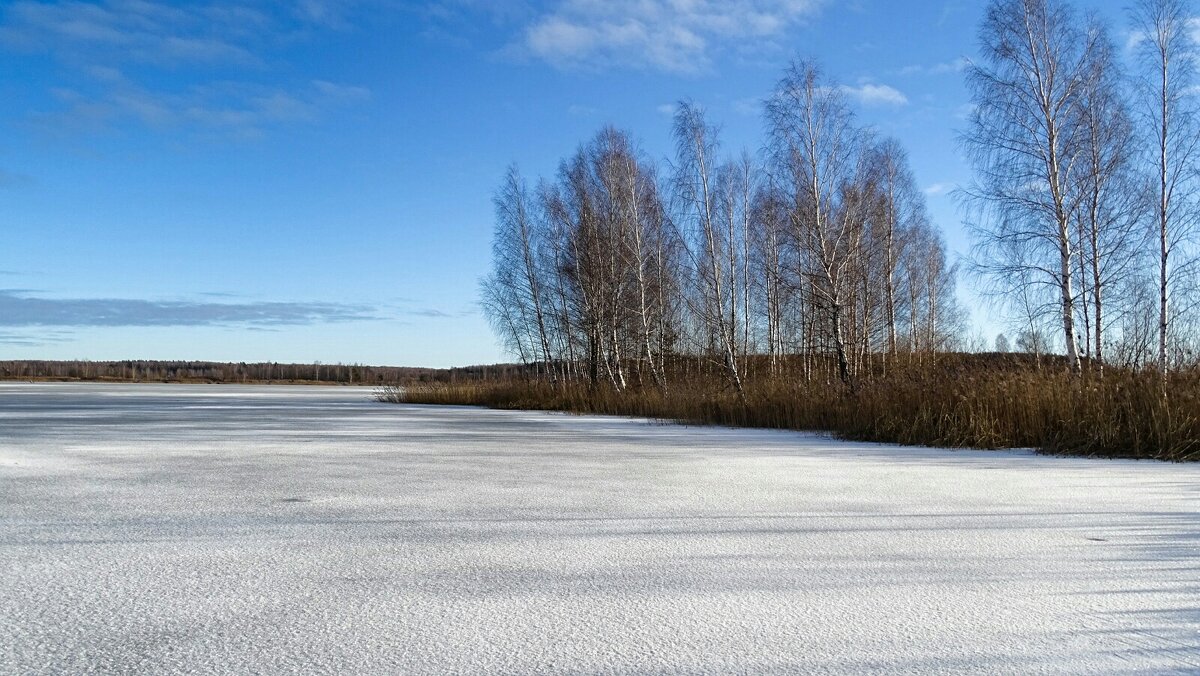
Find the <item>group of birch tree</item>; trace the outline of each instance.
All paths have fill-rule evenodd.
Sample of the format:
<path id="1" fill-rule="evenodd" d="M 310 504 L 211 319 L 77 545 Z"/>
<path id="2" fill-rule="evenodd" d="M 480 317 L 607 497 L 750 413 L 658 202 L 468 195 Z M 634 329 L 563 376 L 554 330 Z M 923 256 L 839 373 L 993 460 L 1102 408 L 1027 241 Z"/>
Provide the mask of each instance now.
<path id="1" fill-rule="evenodd" d="M 717 375 L 740 395 L 754 378 L 826 379 L 850 384 L 906 356 L 949 348 L 961 322 L 954 298 L 955 268 L 948 261 L 940 234 L 931 223 L 901 145 L 859 125 L 840 88 L 810 62 L 795 62 L 785 73 L 765 105 L 766 139 L 762 153 L 726 154 L 703 108 L 688 100 L 678 103 L 673 123 L 674 157 L 660 162 L 647 158 L 627 132 L 606 127 L 561 163 L 556 176 L 530 185 L 513 167 L 497 193 L 492 272 L 481 283 L 484 309 L 509 351 L 553 380 L 584 380 L 621 390 L 636 385 L 666 389 L 695 370 Z"/>
<path id="2" fill-rule="evenodd" d="M 973 183 L 962 191 L 971 210 L 976 242 L 974 267 L 1020 319 L 1023 343 L 1040 351 L 1047 343 L 1060 345 L 1073 371 L 1114 363 L 1157 366 L 1161 371 L 1194 358 L 1195 290 L 1197 190 L 1200 167 L 1200 128 L 1196 127 L 1195 20 L 1186 0 L 1138 0 L 1129 11 L 1130 37 L 1126 48 L 1116 48 L 1105 23 L 1097 15 L 1083 15 L 1067 0 L 991 0 L 980 30 L 981 59 L 968 68 L 967 82 L 975 104 L 964 142 L 977 174 Z M 1058 341 L 1046 341 L 1049 328 Z"/>

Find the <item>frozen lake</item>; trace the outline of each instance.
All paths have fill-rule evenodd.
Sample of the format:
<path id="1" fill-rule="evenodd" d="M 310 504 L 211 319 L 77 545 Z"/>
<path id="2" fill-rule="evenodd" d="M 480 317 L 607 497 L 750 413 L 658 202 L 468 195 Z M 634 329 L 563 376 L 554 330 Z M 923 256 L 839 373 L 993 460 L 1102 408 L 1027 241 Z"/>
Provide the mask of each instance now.
<path id="1" fill-rule="evenodd" d="M 262 673 L 539 672 L 1200 672 L 1200 466 L 1046 458 L 1020 453 L 957 452 L 845 443 L 810 434 L 686 427 L 620 419 L 378 404 L 365 389 L 154 385 L 0 384 L 0 672 Z"/>

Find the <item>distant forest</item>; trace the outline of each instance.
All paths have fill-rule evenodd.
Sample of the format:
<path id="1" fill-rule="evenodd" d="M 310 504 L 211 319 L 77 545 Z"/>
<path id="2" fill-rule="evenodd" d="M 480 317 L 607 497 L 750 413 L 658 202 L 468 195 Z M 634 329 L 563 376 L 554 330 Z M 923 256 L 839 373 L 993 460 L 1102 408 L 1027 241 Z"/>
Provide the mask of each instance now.
<path id="1" fill-rule="evenodd" d="M 157 361 L 153 360 L 89 361 L 13 360 L 0 362 L 0 380 L 160 382 L 215 383 L 282 383 L 364 385 L 380 386 L 419 383 L 450 383 L 510 377 L 519 373 L 523 367 L 505 364 L 461 367 L 446 369 L 414 367 L 372 366 L 358 364 L 230 363 L 195 361 Z"/>

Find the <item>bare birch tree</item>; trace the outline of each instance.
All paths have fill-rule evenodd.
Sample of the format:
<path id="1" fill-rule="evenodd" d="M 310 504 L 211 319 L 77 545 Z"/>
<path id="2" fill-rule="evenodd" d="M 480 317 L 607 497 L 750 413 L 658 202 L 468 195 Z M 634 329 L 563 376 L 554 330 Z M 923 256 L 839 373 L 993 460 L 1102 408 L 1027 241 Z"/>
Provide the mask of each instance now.
<path id="1" fill-rule="evenodd" d="M 995 258 L 1000 244 L 1011 239 L 1022 240 L 1047 256 L 1034 269 L 1052 276 L 1057 286 L 1062 334 L 1071 371 L 1078 373 L 1082 367 L 1075 325 L 1076 314 L 1073 261 L 1077 253 L 1072 224 L 1079 197 L 1072 189 L 1075 173 L 1080 170 L 1081 132 L 1079 99 L 1088 83 L 1097 46 L 1103 35 L 1090 24 L 1081 30 L 1077 16 L 1063 0 L 992 0 L 979 34 L 985 64 L 973 64 L 968 70 L 968 83 L 975 106 L 968 133 L 962 138 L 977 172 L 977 179 L 966 193 L 984 219 L 973 227 L 977 236 L 976 253 L 986 267 Z M 1001 260 L 998 272 L 1009 267 Z"/>
<path id="2" fill-rule="evenodd" d="M 899 263 L 903 255 L 908 234 L 917 224 L 926 221 L 924 198 L 918 189 L 908 162 L 907 154 L 896 139 L 887 139 L 880 144 L 875 152 L 875 161 L 879 175 L 879 191 L 881 203 L 881 213 L 876 225 L 879 231 L 877 238 L 881 250 L 885 311 L 887 327 L 887 347 L 889 354 L 895 355 L 897 348 L 897 309 L 896 276 Z"/>
<path id="3" fill-rule="evenodd" d="M 1165 374 L 1169 366 L 1168 343 L 1171 326 L 1171 299 L 1177 264 L 1176 257 L 1195 225 L 1195 176 L 1199 138 L 1192 89 L 1195 78 L 1194 45 L 1191 35 L 1192 12 L 1186 0 L 1138 0 L 1133 7 L 1132 16 L 1141 59 L 1145 100 L 1150 103 L 1144 117 L 1152 131 L 1153 151 L 1155 232 L 1158 243 L 1158 334 L 1157 357 L 1159 370 Z"/>
<path id="4" fill-rule="evenodd" d="M 493 320 L 523 361 L 541 360 L 548 372 L 551 368 L 552 358 L 547 323 L 544 278 L 538 254 L 539 238 L 527 188 L 516 166 L 511 166 L 507 173 L 502 187 L 495 197 L 496 229 L 493 241 L 493 273 L 482 282 L 484 302 Z"/>
<path id="5" fill-rule="evenodd" d="M 688 256 L 700 288 L 693 310 L 711 336 L 720 355 L 727 378 L 740 397 L 744 398 L 744 388 L 738 360 L 737 286 L 739 282 L 736 267 L 737 246 L 735 228 L 737 218 L 733 212 L 734 204 L 727 200 L 730 211 L 727 223 L 723 223 L 718 201 L 719 171 L 715 157 L 717 147 L 716 130 L 708 124 L 700 107 L 689 101 L 680 101 L 675 115 L 674 134 L 676 145 L 676 186 L 681 217 L 675 222 L 682 228 L 681 238 L 686 244 Z"/>
<path id="6" fill-rule="evenodd" d="M 1101 26 L 1092 29 L 1100 32 L 1090 63 L 1091 71 L 1078 98 L 1081 147 L 1079 169 L 1076 173 L 1080 203 L 1077 214 L 1081 304 L 1080 309 L 1086 332 L 1086 351 L 1098 373 L 1102 373 L 1105 356 L 1106 328 L 1110 321 L 1110 292 L 1120 279 L 1134 272 L 1141 260 L 1140 251 L 1144 242 L 1139 178 L 1132 167 L 1137 150 L 1134 128 L 1121 88 L 1122 74 L 1115 58 L 1113 46 Z"/>
<path id="7" fill-rule="evenodd" d="M 770 186 L 762 186 L 754 197 L 753 215 L 750 220 L 752 256 L 753 283 L 760 296 L 761 317 L 764 324 L 765 344 L 768 356 L 770 374 L 777 375 L 780 371 L 785 350 L 784 309 L 788 302 L 786 277 L 788 265 L 786 244 L 788 221 L 788 206 L 779 191 Z"/>
<path id="8" fill-rule="evenodd" d="M 601 191 L 599 203 L 605 206 L 612 224 L 612 240 L 608 243 L 611 251 L 614 308 L 611 314 L 618 319 L 611 330 L 614 344 L 621 343 L 621 336 L 629 327 L 635 335 L 638 359 L 644 361 L 655 385 L 665 389 L 665 377 L 655 353 L 657 318 L 660 309 L 656 305 L 657 297 L 653 287 L 656 277 L 654 273 L 656 242 L 663 237 L 664 214 L 658 196 L 654 172 L 643 165 L 628 134 L 607 126 L 599 133 L 594 146 L 597 183 Z M 631 314 L 632 327 L 622 326 L 619 319 L 626 312 Z"/>
<path id="9" fill-rule="evenodd" d="M 824 315 L 823 319 L 835 353 L 839 378 L 845 383 L 849 383 L 850 373 L 845 331 L 846 311 L 845 284 L 848 267 L 857 248 L 855 239 L 862 223 L 855 203 L 842 199 L 854 194 L 846 189 L 856 184 L 862 170 L 862 131 L 853 125 L 854 118 L 839 89 L 825 82 L 819 68 L 813 62 L 799 61 L 790 65 L 767 104 L 768 146 L 775 182 L 788 197 L 790 225 L 799 254 L 796 259 L 798 282 L 810 289 Z"/>

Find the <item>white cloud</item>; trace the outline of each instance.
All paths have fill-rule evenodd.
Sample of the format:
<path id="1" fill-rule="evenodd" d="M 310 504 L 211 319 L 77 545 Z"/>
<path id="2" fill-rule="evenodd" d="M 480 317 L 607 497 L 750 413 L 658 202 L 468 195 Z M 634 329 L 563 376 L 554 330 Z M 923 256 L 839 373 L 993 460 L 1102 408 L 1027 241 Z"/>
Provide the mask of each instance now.
<path id="1" fill-rule="evenodd" d="M 1129 31 L 1125 44 L 1125 49 L 1128 51 L 1135 51 L 1147 37 L 1144 31 L 1137 30 Z"/>
<path id="2" fill-rule="evenodd" d="M 0 290 L 0 327 L 71 327 L 251 325 L 267 326 L 306 325 L 331 322 L 366 321 L 378 319 L 375 308 L 362 305 L 314 302 L 228 302 L 95 298 L 49 298 L 20 290 Z"/>
<path id="3" fill-rule="evenodd" d="M 890 86 L 867 83 L 856 87 L 845 85 L 838 87 L 845 95 L 856 100 L 864 106 L 883 105 L 902 106 L 908 103 L 907 97 L 900 91 Z"/>
<path id="4" fill-rule="evenodd" d="M 970 61 L 964 57 L 960 57 L 952 61 L 936 64 L 929 69 L 930 74 L 950 74 L 962 72 L 970 65 Z"/>
<path id="5" fill-rule="evenodd" d="M 270 21 L 269 16 L 249 7 L 188 6 L 139 0 L 96 2 L 54 2 L 21 0 L 8 6 L 0 15 L 0 44 L 33 51 L 46 51 L 83 63 L 94 64 L 99 60 L 114 62 L 134 61 L 165 66 L 180 64 L 220 64 L 257 65 L 262 63 L 250 48 Z"/>
<path id="6" fill-rule="evenodd" d="M 123 80 L 106 91 L 88 94 L 70 89 L 55 88 L 53 95 L 64 107 L 58 111 L 36 114 L 33 119 L 46 129 L 57 133 L 87 131 L 120 125 L 131 122 L 157 129 L 191 128 L 233 138 L 253 138 L 261 136 L 267 129 L 286 123 L 311 122 L 335 106 L 352 104 L 370 97 L 370 91 L 364 88 L 318 80 L 303 88 L 292 91 L 276 87 L 230 82 L 194 86 L 178 92 L 154 91 Z"/>
<path id="7" fill-rule="evenodd" d="M 371 90 L 365 87 L 340 84 L 322 80 L 313 80 L 312 85 L 319 94 L 332 100 L 347 102 L 356 102 L 368 100 L 372 97 Z"/>
<path id="8" fill-rule="evenodd" d="M 935 183 L 927 187 L 923 190 L 924 194 L 930 197 L 934 197 L 944 195 L 954 189 L 954 183 L 940 182 L 939 183 Z"/>
<path id="9" fill-rule="evenodd" d="M 733 101 L 732 106 L 735 112 L 742 115 L 749 116 L 757 116 L 763 113 L 763 100 L 758 97 L 749 97 Z"/>
<path id="10" fill-rule="evenodd" d="M 649 69 L 675 73 L 697 73 L 709 69 L 716 54 L 735 41 L 768 41 L 783 36 L 788 30 L 814 15 L 824 0 L 565 0 L 556 8 L 537 16 L 527 25 L 517 46 L 518 51 L 561 68 L 602 68 L 611 66 Z"/>
<path id="11" fill-rule="evenodd" d="M 258 83 L 245 80 L 248 73 L 269 74 L 281 45 L 301 40 L 314 30 L 338 28 L 360 0 L 307 0 L 297 3 L 264 3 L 253 0 L 226 0 L 214 3 L 177 3 L 148 0 L 19 0 L 0 7 L 0 49 L 48 55 L 85 78 L 72 78 L 47 88 L 60 105 L 57 110 L 35 112 L 30 115 L 52 132 L 89 131 L 133 122 L 155 128 L 191 128 L 235 136 L 259 136 L 267 127 L 285 122 L 312 121 L 333 106 L 362 102 L 372 95 L 366 88 L 322 80 Z M 163 70 L 171 73 L 171 79 L 157 76 Z"/>
<path id="12" fill-rule="evenodd" d="M 660 114 L 664 116 L 670 117 L 674 116 L 677 110 L 677 105 L 673 103 L 665 103 L 667 104 L 662 104 L 656 107 L 656 111 Z"/>

